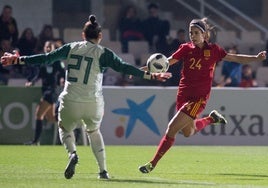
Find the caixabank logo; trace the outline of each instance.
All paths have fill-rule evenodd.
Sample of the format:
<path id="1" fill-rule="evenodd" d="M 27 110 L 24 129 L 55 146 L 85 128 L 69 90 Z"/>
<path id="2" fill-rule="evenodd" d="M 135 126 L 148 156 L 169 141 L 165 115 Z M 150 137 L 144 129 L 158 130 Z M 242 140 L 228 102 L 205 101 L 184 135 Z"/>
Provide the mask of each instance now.
<path id="1" fill-rule="evenodd" d="M 145 126 L 149 129 L 155 134 L 160 135 L 160 132 L 157 125 L 152 116 L 148 111 L 155 98 L 155 94 L 154 96 L 149 97 L 139 104 L 132 100 L 127 98 L 126 100 L 128 107 L 124 108 L 119 108 L 112 110 L 113 113 L 126 117 L 128 117 L 128 122 L 126 122 L 126 127 L 123 126 L 125 125 L 118 125 L 116 129 L 116 135 L 117 137 L 121 137 L 125 136 L 125 138 L 128 138 L 131 134 L 137 124 L 136 122 L 138 121 L 138 120 L 142 122 L 144 126 Z"/>

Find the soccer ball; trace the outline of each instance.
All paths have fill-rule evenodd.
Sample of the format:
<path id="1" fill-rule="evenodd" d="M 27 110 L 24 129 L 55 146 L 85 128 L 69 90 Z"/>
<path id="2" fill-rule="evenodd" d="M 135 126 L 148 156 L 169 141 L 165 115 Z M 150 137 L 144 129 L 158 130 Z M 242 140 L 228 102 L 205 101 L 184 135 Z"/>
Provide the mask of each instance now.
<path id="1" fill-rule="evenodd" d="M 148 58 L 147 63 L 147 67 L 149 72 L 154 73 L 163 73 L 167 71 L 169 67 L 169 62 L 166 56 L 160 53 L 155 53 L 153 54 Z"/>

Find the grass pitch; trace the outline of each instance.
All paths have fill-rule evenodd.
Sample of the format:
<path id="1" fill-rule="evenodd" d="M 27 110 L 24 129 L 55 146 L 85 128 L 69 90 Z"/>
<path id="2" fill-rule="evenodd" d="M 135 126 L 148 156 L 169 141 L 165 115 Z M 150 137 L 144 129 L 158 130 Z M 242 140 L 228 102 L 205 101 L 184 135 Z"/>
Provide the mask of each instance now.
<path id="1" fill-rule="evenodd" d="M 138 166 L 148 161 L 153 155 L 157 146 L 106 146 L 108 170 L 112 180 L 106 181 L 97 179 L 98 168 L 90 147 L 86 146 L 78 146 L 79 164 L 76 169 L 76 173 L 73 178 L 69 180 L 65 179 L 63 173 L 68 160 L 66 152 L 63 146 L 2 146 L 0 148 L 0 188 L 37 188 L 41 187 L 48 188 L 67 188 L 71 187 L 78 188 L 125 188 L 164 188 L 168 187 L 191 188 L 195 187 L 200 188 L 257 188 L 268 187 L 268 147 L 234 147 L 212 146 L 174 146 L 162 159 L 154 170 L 149 174 L 143 174 L 138 171 Z"/>

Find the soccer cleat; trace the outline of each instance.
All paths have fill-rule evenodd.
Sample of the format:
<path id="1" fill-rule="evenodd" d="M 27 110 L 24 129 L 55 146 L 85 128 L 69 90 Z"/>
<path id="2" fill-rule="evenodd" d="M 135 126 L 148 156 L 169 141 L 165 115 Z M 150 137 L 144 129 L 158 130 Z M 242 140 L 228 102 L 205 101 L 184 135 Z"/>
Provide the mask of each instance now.
<path id="1" fill-rule="evenodd" d="M 144 165 L 139 167 L 139 170 L 143 173 L 147 173 L 151 172 L 154 168 L 150 162 L 149 162 Z"/>
<path id="2" fill-rule="evenodd" d="M 109 179 L 109 175 L 107 171 L 105 170 L 101 172 L 100 172 L 98 176 L 98 179 L 107 179 L 108 180 Z"/>
<path id="3" fill-rule="evenodd" d="M 78 157 L 76 153 L 72 153 L 70 157 L 69 156 L 69 161 L 66 167 L 64 174 L 66 179 L 68 179 L 72 178 L 72 177 L 75 173 L 75 169 L 76 165 L 78 162 Z"/>
<path id="4" fill-rule="evenodd" d="M 214 110 L 208 115 L 213 118 L 214 122 L 214 123 L 218 124 L 216 123 L 225 124 L 223 125 L 227 124 L 227 120 L 218 112 L 215 110 Z"/>

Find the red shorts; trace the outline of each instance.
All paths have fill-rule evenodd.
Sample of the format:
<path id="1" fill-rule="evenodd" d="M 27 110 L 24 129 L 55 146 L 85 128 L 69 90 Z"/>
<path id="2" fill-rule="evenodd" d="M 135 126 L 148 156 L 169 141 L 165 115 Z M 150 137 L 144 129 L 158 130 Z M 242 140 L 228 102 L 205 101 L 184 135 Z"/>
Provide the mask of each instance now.
<path id="1" fill-rule="evenodd" d="M 207 99 L 204 97 L 185 97 L 177 95 L 177 99 L 176 106 L 177 111 L 181 111 L 183 112 L 194 119 L 196 119 L 201 113 L 204 110 L 207 103 Z"/>

